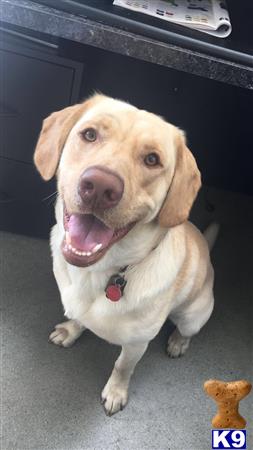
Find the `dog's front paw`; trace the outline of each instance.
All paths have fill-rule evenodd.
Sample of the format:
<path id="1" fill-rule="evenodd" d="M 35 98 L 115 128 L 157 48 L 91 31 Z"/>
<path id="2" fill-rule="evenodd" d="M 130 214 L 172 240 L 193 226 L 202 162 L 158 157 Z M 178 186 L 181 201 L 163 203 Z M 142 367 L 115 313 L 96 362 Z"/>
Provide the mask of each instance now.
<path id="1" fill-rule="evenodd" d="M 168 356 L 172 358 L 176 358 L 181 356 L 185 353 L 189 346 L 190 340 L 190 338 L 187 338 L 182 336 L 176 328 L 173 333 L 171 335 L 168 340 L 167 350 Z"/>
<path id="2" fill-rule="evenodd" d="M 106 415 L 110 416 L 114 414 L 123 409 L 127 402 L 128 396 L 128 391 L 127 387 L 122 384 L 118 383 L 114 383 L 113 380 L 109 379 L 101 394 L 101 402 L 104 407 Z"/>
<path id="3" fill-rule="evenodd" d="M 84 328 L 78 324 L 74 320 L 70 320 L 63 323 L 59 324 L 55 326 L 55 330 L 50 334 L 49 339 L 51 342 L 57 345 L 65 347 L 70 347 L 76 340 L 81 334 L 83 332 Z"/>

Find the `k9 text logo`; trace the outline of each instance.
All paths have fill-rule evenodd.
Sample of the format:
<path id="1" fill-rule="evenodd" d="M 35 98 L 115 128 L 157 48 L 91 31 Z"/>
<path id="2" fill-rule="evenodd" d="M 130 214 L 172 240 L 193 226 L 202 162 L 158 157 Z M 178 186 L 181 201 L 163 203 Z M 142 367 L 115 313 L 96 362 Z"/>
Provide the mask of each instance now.
<path id="1" fill-rule="evenodd" d="M 246 430 L 212 430 L 212 449 L 246 449 Z"/>

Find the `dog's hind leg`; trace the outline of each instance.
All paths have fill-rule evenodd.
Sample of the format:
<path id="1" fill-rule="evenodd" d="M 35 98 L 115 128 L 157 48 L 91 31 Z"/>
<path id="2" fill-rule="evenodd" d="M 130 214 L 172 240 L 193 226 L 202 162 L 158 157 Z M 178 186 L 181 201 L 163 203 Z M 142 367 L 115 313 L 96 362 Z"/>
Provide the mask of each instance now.
<path id="1" fill-rule="evenodd" d="M 177 326 L 176 328 L 169 337 L 167 347 L 167 353 L 169 357 L 174 358 L 178 357 L 184 354 L 188 348 L 190 343 L 190 337 L 184 337 L 179 331 Z"/>
<path id="2" fill-rule="evenodd" d="M 191 337 L 198 333 L 208 320 L 212 312 L 214 303 L 212 288 L 207 284 L 195 300 L 187 307 L 183 308 L 181 312 L 176 312 L 170 316 L 171 320 L 176 324 L 176 328 L 170 336 L 168 340 L 167 350 L 168 356 L 174 358 L 183 355 L 189 347 Z"/>

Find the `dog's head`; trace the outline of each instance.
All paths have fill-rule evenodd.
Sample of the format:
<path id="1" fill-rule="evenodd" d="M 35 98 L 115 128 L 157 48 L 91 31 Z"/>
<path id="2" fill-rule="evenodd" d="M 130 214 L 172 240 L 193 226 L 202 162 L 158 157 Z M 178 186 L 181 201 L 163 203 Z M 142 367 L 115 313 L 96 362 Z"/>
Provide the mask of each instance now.
<path id="1" fill-rule="evenodd" d="M 116 241 L 123 238 L 138 221 L 145 223 L 157 220 L 162 227 L 173 227 L 187 220 L 190 210 L 201 184 L 199 171 L 193 156 L 186 146 L 183 132 L 154 114 L 136 108 L 124 102 L 100 95 L 95 95 L 84 103 L 69 107 L 54 113 L 44 120 L 42 129 L 36 148 L 34 157 L 35 165 L 44 179 L 49 180 L 57 172 L 59 194 L 64 204 L 64 225 L 66 233 L 62 248 L 66 261 L 79 266 L 86 266 L 97 262 Z"/>

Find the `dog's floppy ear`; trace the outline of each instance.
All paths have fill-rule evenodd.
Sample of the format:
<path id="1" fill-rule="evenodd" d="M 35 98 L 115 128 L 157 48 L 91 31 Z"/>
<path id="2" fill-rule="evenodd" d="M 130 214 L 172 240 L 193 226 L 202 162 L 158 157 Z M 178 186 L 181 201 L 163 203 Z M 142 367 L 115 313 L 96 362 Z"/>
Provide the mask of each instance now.
<path id="1" fill-rule="evenodd" d="M 177 154 L 176 165 L 173 178 L 166 197 L 158 216 L 159 224 L 164 227 L 173 227 L 182 223 L 187 220 L 193 203 L 201 185 L 201 176 L 196 163 L 195 159 L 185 143 L 185 139 L 183 134 L 180 130 L 176 137 Z"/>
<path id="2" fill-rule="evenodd" d="M 34 160 L 35 165 L 42 177 L 46 180 L 52 179 L 56 171 L 63 147 L 71 129 L 82 113 L 85 104 L 78 104 L 53 113 L 43 121 L 42 129 L 35 149 Z"/>
<path id="3" fill-rule="evenodd" d="M 102 94 L 96 94 L 83 103 L 74 105 L 53 113 L 43 121 L 43 124 L 35 150 L 34 157 L 34 163 L 41 175 L 46 180 L 50 180 L 54 175 L 56 171 L 64 145 L 70 132 L 74 125 L 84 112 L 104 97 Z"/>

